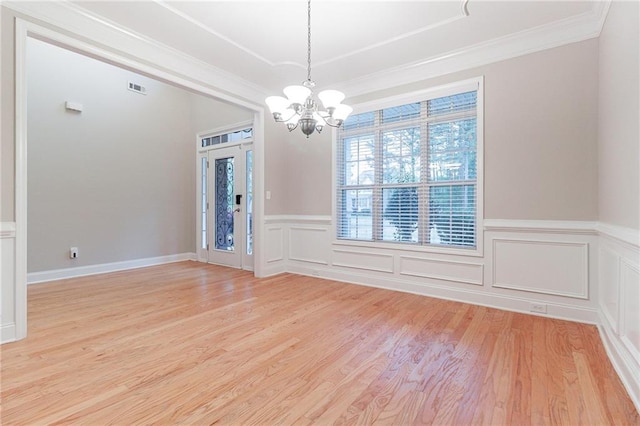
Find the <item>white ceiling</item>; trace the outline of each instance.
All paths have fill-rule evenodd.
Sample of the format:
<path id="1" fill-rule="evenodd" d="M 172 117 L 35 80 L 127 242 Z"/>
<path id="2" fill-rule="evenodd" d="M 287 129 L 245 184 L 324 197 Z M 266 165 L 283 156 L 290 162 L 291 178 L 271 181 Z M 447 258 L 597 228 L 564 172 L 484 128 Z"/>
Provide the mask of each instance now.
<path id="1" fill-rule="evenodd" d="M 312 0 L 312 76 L 319 88 L 335 86 L 349 92 L 350 85 L 354 88 L 364 80 L 372 81 L 395 72 L 419 71 L 424 65 L 482 51 L 490 52 L 492 47 L 507 46 L 502 51 L 522 49 L 523 53 L 582 39 L 593 37 L 594 27 L 601 26 L 607 9 L 602 2 L 572 1 L 486 1 L 476 0 L 426 1 L 346 1 Z M 193 57 L 229 74 L 263 88 L 267 92 L 279 92 L 283 86 L 306 80 L 307 30 L 306 0 L 262 1 L 156 1 L 128 2 L 112 1 L 73 1 L 67 4 L 96 19 Z"/>

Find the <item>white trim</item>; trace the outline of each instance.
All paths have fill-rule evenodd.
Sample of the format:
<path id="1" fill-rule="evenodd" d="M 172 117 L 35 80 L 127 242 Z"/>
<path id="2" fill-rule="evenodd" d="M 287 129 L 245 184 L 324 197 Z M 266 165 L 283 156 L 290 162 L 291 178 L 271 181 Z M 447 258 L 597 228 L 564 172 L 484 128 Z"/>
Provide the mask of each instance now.
<path id="1" fill-rule="evenodd" d="M 336 88 L 345 91 L 350 97 L 436 77 L 576 42 L 598 37 L 606 20 L 611 0 L 595 1 L 589 11 L 506 36 L 500 37 L 450 52 L 440 54 L 396 67 L 335 84 Z M 4 2 L 3 5 L 16 11 L 107 45 L 111 45 L 125 53 L 141 47 L 145 50 L 144 59 L 151 63 L 170 64 L 175 71 L 193 75 L 196 80 L 217 82 L 218 86 L 227 88 L 232 92 L 256 102 L 261 102 L 270 90 L 161 43 L 93 13 L 74 3 L 66 2 L 48 2 L 38 3 L 15 1 Z M 465 0 L 462 5 L 462 15 L 442 22 L 465 18 Z M 319 66 L 340 59 L 336 57 L 315 65 Z M 254 53 L 253 55 L 265 63 L 271 62 Z M 246 52 L 246 48 L 233 43 L 237 47 Z M 292 61 L 287 65 L 300 66 Z M 168 7 L 161 2 L 162 7 Z"/>
<path id="2" fill-rule="evenodd" d="M 598 234 L 607 238 L 614 239 L 632 246 L 635 248 L 640 248 L 640 230 L 599 222 L 595 227 Z"/>
<path id="3" fill-rule="evenodd" d="M 29 273 L 27 275 L 27 281 L 28 285 L 56 280 L 74 278 L 79 277 L 113 272 L 140 268 L 189 260 L 196 261 L 196 253 L 182 253 L 180 254 L 170 255 L 124 261 L 62 269 Z"/>
<path id="4" fill-rule="evenodd" d="M 16 227 L 15 222 L 0 222 L 0 240 L 3 240 L 0 246 L 0 264 L 2 269 L 0 271 L 0 290 L 3 294 L 5 290 L 11 288 L 11 293 L 15 292 L 15 249 Z M 0 306 L 0 344 L 10 342 L 16 340 L 16 331 L 15 316 L 10 317 L 2 312 L 2 306 Z M 0 294 L 0 302 L 4 296 Z"/>
<path id="5" fill-rule="evenodd" d="M 278 248 L 279 246 L 278 254 L 274 257 L 266 257 L 266 263 L 269 264 L 277 262 L 284 262 L 285 251 L 284 230 L 282 226 L 277 227 L 270 227 L 267 231 L 274 231 L 279 232 L 280 236 L 279 243 Z"/>
<path id="6" fill-rule="evenodd" d="M 244 121 L 228 125 L 218 127 L 208 130 L 198 132 L 198 137 L 201 138 L 212 136 L 220 135 L 246 129 L 253 126 L 253 120 L 244 120 Z"/>
<path id="7" fill-rule="evenodd" d="M 315 66 L 321 66 L 330 64 L 339 60 L 372 50 L 373 49 L 393 43 L 415 35 L 423 33 L 452 23 L 469 16 L 467 4 L 470 0 L 459 0 L 461 4 L 460 10 L 458 15 L 450 17 L 422 27 L 399 35 L 400 36 L 391 37 L 381 42 L 371 44 L 362 48 L 351 51 L 316 63 Z M 295 63 L 294 64 L 304 68 L 304 65 Z"/>
<path id="8" fill-rule="evenodd" d="M 288 259 L 290 260 L 311 263 L 324 265 L 328 265 L 328 261 L 323 259 L 314 259 L 301 257 L 297 257 L 293 254 L 291 249 L 293 246 L 292 237 L 293 233 L 291 231 L 297 230 L 300 231 L 307 231 L 325 233 L 327 229 L 311 226 L 289 226 L 288 239 Z"/>
<path id="9" fill-rule="evenodd" d="M 476 194 L 476 227 L 475 231 L 476 241 L 475 247 L 456 247 L 452 246 L 412 243 L 396 243 L 388 241 L 358 240 L 341 239 L 337 238 L 337 224 L 338 220 L 337 201 L 338 133 L 335 129 L 332 133 L 332 217 L 331 236 L 333 246 L 358 246 L 372 249 L 381 248 L 397 250 L 406 250 L 418 253 L 450 254 L 465 256 L 484 257 L 484 235 L 482 231 L 484 222 L 484 80 L 484 76 L 479 76 L 420 90 L 353 105 L 354 113 L 375 111 L 394 106 L 437 98 L 470 91 L 476 91 L 477 96 L 476 103 L 476 150 L 477 174 L 475 182 Z M 419 185 L 427 185 L 422 181 Z"/>
<path id="10" fill-rule="evenodd" d="M 15 238 L 16 232 L 16 226 L 15 222 L 0 222 L 0 238 Z"/>
<path id="11" fill-rule="evenodd" d="M 149 74 L 153 78 L 169 81 L 185 89 L 190 90 L 241 106 L 254 111 L 263 107 L 261 101 L 251 102 L 205 85 L 193 80 L 192 76 L 188 73 L 181 73 L 173 71 L 165 71 L 154 65 L 148 65 L 142 62 L 122 56 L 118 54 L 60 33 L 56 31 L 16 17 L 16 44 L 18 44 L 18 35 L 22 34 L 24 39 L 29 36 L 48 42 L 52 42 L 65 48 L 73 50 L 90 57 L 102 58 L 114 63 L 118 66 L 129 68 L 136 72 Z M 24 45 L 18 53 L 18 46 L 16 46 L 16 57 L 20 54 L 24 55 Z M 22 27 L 18 33 L 18 26 Z"/>
<path id="12" fill-rule="evenodd" d="M 509 289 L 518 291 L 536 293 L 587 300 L 589 299 L 589 256 L 588 243 L 581 242 L 540 240 L 509 238 L 492 238 L 493 249 L 491 286 L 495 288 Z M 582 249 L 582 263 L 581 271 L 583 272 L 581 293 L 574 293 L 551 291 L 521 286 L 516 284 L 504 283 L 498 282 L 496 276 L 497 267 L 496 248 L 499 242 L 515 243 L 531 245 L 554 246 L 561 246 L 578 247 Z"/>
<path id="13" fill-rule="evenodd" d="M 602 309 L 599 310 L 600 320 L 598 326 L 599 333 L 604 347 L 609 359 L 628 393 L 638 412 L 640 412 L 640 368 L 627 351 L 625 347 L 619 344 L 620 340 L 617 336 L 614 330 L 610 328 L 609 323 L 603 316 Z"/>
<path id="14" fill-rule="evenodd" d="M 0 327 L 0 344 L 9 343 L 17 340 L 16 329 L 16 324 L 13 322 L 9 323 L 3 324 Z"/>
<path id="15" fill-rule="evenodd" d="M 252 180 L 253 186 L 253 213 L 254 217 L 253 234 L 253 253 L 254 261 L 253 265 L 254 276 L 261 278 L 264 274 L 263 270 L 266 266 L 265 257 L 265 243 L 264 234 L 265 230 L 264 221 L 265 193 L 264 189 L 265 173 L 265 168 L 264 109 L 260 108 L 254 112 L 253 126 L 253 175 Z"/>
<path id="16" fill-rule="evenodd" d="M 482 278 L 479 280 L 461 279 L 463 278 L 442 275 L 421 273 L 421 272 L 402 271 L 402 268 L 399 268 L 398 274 L 423 278 L 427 278 L 444 281 L 448 281 L 469 284 L 480 286 L 483 286 Z M 416 257 L 414 256 L 406 256 L 400 255 L 398 260 L 402 263 L 403 260 L 413 260 L 444 264 L 466 266 L 477 267 L 480 271 L 480 276 L 484 277 L 484 264 L 467 262 L 456 261 L 437 259 Z"/>
<path id="17" fill-rule="evenodd" d="M 480 92 L 484 87 L 484 76 L 480 76 L 427 88 L 415 91 L 400 94 L 352 105 L 353 110 L 352 114 L 374 111 L 382 109 L 415 102 L 420 102 L 425 100 L 448 96 L 469 91 L 476 91 Z M 477 105 L 484 109 L 484 104 L 480 98 L 477 98 Z"/>
<path id="18" fill-rule="evenodd" d="M 517 297 L 493 293 L 475 289 L 476 286 L 462 288 L 443 285 L 430 282 L 420 282 L 399 280 L 395 277 L 385 277 L 333 269 L 329 266 L 315 265 L 311 267 L 299 264 L 287 264 L 286 272 L 335 280 L 343 282 L 415 294 L 466 303 L 471 303 L 482 306 L 532 315 L 538 315 L 529 310 L 530 303 L 535 300 L 522 297 Z M 596 309 L 592 308 L 560 303 L 553 303 L 544 301 L 548 308 L 547 313 L 540 316 L 592 324 L 598 324 L 598 314 Z"/>
<path id="19" fill-rule="evenodd" d="M 496 232 L 515 232 L 538 233 L 557 233 L 568 234 L 591 235 L 596 235 L 596 230 L 597 222 L 579 221 L 561 221 L 539 220 L 515 220 L 493 219 L 484 219 L 484 230 Z"/>
<path id="20" fill-rule="evenodd" d="M 262 230 L 264 203 L 262 199 L 264 192 L 264 110 L 261 99 L 258 103 L 249 102 L 235 94 L 230 94 L 235 87 L 228 88 L 226 93 L 213 88 L 205 81 L 214 81 L 207 72 L 182 63 L 169 61 L 165 71 L 156 65 L 148 65 L 102 48 L 20 18 L 16 18 L 15 41 L 15 198 L 16 231 L 15 252 L 15 319 L 16 341 L 26 337 L 27 329 L 27 172 L 27 126 L 26 51 L 27 38 L 32 37 L 59 45 L 89 56 L 106 60 L 118 66 L 122 66 L 158 79 L 168 81 L 186 89 L 226 101 L 246 108 L 254 112 L 254 172 L 256 189 L 254 200 L 255 227 L 254 252 L 256 260 L 253 273 L 258 277 L 263 275 L 264 260 Z M 151 64 L 164 63 L 159 59 L 164 53 L 151 50 L 145 51 Z M 137 52 L 135 48 L 126 46 L 122 51 L 128 51 L 133 57 Z M 95 34 L 91 30 L 87 29 L 87 34 Z"/>
<path id="21" fill-rule="evenodd" d="M 334 85 L 336 89 L 341 90 L 351 97 L 379 91 L 486 65 L 553 48 L 598 37 L 601 31 L 612 0 L 595 1 L 592 10 L 584 13 L 505 36 L 489 40 L 446 53 L 352 79 Z"/>
<path id="22" fill-rule="evenodd" d="M 392 264 L 395 256 L 385 253 L 379 253 L 373 252 L 344 250 L 340 249 L 332 248 L 332 254 L 341 253 L 350 255 L 376 257 L 382 259 L 391 260 Z M 368 271 L 372 271 L 388 273 L 395 273 L 394 268 L 386 268 L 374 265 L 372 266 L 357 265 L 337 262 L 332 260 L 330 265 L 347 268 L 358 269 Z"/>
<path id="23" fill-rule="evenodd" d="M 238 77 L 232 73 L 221 69 L 141 34 L 135 32 L 105 18 L 92 13 L 74 3 L 63 1 L 37 3 L 20 1 L 3 2 L 3 5 L 20 13 L 65 30 L 84 38 L 115 49 L 121 52 L 129 52 L 133 56 L 152 64 L 163 64 L 164 68 L 178 74 L 187 75 L 195 81 L 216 82 L 216 86 L 256 103 L 260 103 L 269 92 L 258 85 Z M 233 99 L 232 103 L 239 103 Z"/>
<path id="24" fill-rule="evenodd" d="M 26 65 L 26 46 L 29 27 L 25 21 L 16 18 L 15 25 L 15 213 L 16 229 L 15 252 L 15 267 L 14 271 L 15 277 L 15 335 L 16 341 L 25 338 L 27 334 L 27 296 L 26 292 L 27 278 L 27 148 L 27 96 Z"/>
<path id="25" fill-rule="evenodd" d="M 315 66 L 327 65 L 342 59 L 382 46 L 443 26 L 464 18 L 468 16 L 467 4 L 469 0 L 459 0 L 461 4 L 460 10 L 458 14 L 411 31 L 403 33 L 399 35 L 377 43 L 368 45 L 362 48 L 353 50 L 337 56 L 316 63 Z M 163 1 L 157 1 L 158 4 L 195 26 L 228 43 L 260 61 L 272 67 L 289 65 L 306 70 L 307 64 L 293 61 L 273 61 L 259 54 L 248 47 L 241 44 L 218 32 L 214 29 L 193 17 L 169 5 Z"/>
<path id="26" fill-rule="evenodd" d="M 282 223 L 293 224 L 307 224 L 326 225 L 330 225 L 332 220 L 331 216 L 323 215 L 269 215 L 265 217 L 265 224 L 278 224 Z"/>

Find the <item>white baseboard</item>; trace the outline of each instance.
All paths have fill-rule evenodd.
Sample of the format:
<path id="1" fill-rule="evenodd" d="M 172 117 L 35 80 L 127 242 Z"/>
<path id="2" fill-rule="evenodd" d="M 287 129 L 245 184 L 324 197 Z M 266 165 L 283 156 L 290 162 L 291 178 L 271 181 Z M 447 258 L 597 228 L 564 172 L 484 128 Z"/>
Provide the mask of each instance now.
<path id="1" fill-rule="evenodd" d="M 363 273 L 345 272 L 328 267 L 317 265 L 310 267 L 290 263 L 286 272 L 318 277 L 355 284 L 404 292 L 464 303 L 474 304 L 482 306 L 533 315 L 538 315 L 529 310 L 532 299 L 523 297 L 513 297 L 469 289 L 456 288 L 447 286 L 401 280 L 396 277 L 384 278 Z M 545 302 L 548 312 L 541 316 L 593 324 L 598 324 L 598 315 L 595 309 L 565 304 Z"/>
<path id="2" fill-rule="evenodd" d="M 0 328 L 0 344 L 12 342 L 16 340 L 16 328 L 15 323 L 11 322 L 11 323 L 2 324 Z"/>
<path id="3" fill-rule="evenodd" d="M 640 412 L 640 369 L 629 355 L 625 347 L 620 345 L 620 340 L 616 337 L 616 333 L 610 328 L 607 319 L 603 317 L 603 313 L 601 312 L 600 324 L 598 326 L 600 336 L 608 356 L 611 362 L 627 391 L 638 412 Z"/>
<path id="4" fill-rule="evenodd" d="M 157 265 L 188 260 L 196 260 L 196 253 L 182 253 L 178 254 L 140 259 L 109 263 L 46 271 L 30 273 L 27 274 L 27 284 L 33 284 L 56 280 L 113 272 Z"/>
<path id="5" fill-rule="evenodd" d="M 273 262 L 275 263 L 268 264 L 262 268 L 262 276 L 260 277 L 267 277 L 277 275 L 282 273 L 289 272 L 288 271 L 284 262 Z"/>

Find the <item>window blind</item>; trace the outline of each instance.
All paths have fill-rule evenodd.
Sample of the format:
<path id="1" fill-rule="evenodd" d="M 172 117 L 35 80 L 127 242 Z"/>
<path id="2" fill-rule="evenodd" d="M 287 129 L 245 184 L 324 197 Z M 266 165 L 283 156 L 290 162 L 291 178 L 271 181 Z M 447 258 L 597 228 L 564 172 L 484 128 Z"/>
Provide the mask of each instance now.
<path id="1" fill-rule="evenodd" d="M 353 115 L 346 120 L 343 127 L 338 131 L 336 175 L 337 239 L 391 242 L 410 244 L 467 247 L 476 247 L 477 187 L 477 90 L 465 91 Z"/>

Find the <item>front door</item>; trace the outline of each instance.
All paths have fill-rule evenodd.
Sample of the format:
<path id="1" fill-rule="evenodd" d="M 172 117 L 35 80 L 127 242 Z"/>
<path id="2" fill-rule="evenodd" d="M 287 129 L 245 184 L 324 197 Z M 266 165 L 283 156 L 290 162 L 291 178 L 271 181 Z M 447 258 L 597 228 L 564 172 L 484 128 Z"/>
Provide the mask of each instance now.
<path id="1" fill-rule="evenodd" d="M 252 249 L 251 228 L 251 191 L 247 184 L 247 165 L 250 169 L 251 150 L 241 144 L 227 148 L 215 149 L 208 151 L 209 171 L 208 175 L 209 201 L 208 217 L 209 229 L 208 260 L 212 263 L 238 268 L 253 269 L 251 253 Z"/>

